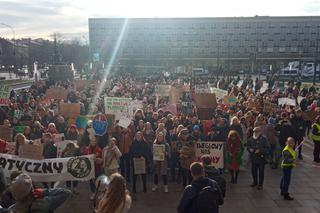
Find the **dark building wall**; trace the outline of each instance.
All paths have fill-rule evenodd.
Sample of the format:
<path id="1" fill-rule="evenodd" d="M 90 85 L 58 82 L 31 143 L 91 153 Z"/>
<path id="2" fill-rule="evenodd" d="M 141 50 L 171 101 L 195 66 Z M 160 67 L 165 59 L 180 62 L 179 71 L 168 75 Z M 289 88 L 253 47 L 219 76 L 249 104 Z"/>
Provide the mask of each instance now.
<path id="1" fill-rule="evenodd" d="M 123 34 L 122 40 L 116 60 L 141 61 L 155 60 L 166 61 L 201 61 L 201 63 L 231 60 L 263 60 L 290 60 L 301 59 L 310 60 L 315 57 L 317 50 L 317 40 L 319 39 L 320 27 L 320 17 L 238 17 L 233 18 L 144 18 L 130 19 Z M 125 21 L 125 19 L 115 18 L 107 18 L 105 19 L 89 19 L 89 32 L 91 53 L 100 53 L 101 59 L 106 61 L 110 58 Z"/>

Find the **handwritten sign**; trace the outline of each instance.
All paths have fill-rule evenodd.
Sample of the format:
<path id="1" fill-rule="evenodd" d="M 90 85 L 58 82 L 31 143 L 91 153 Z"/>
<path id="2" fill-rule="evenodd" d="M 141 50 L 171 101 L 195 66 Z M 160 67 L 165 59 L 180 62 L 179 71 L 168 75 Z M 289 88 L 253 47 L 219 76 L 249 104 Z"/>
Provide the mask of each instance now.
<path id="1" fill-rule="evenodd" d="M 295 99 L 285 98 L 279 98 L 278 101 L 278 105 L 285 105 L 292 106 L 296 106 L 296 101 Z"/>
<path id="2" fill-rule="evenodd" d="M 66 89 L 58 87 L 54 87 L 56 88 L 51 88 L 46 90 L 46 98 L 49 99 L 54 99 L 65 100 L 67 99 L 68 91 Z"/>
<path id="3" fill-rule="evenodd" d="M 208 84 L 197 84 L 199 85 L 195 85 L 195 93 L 197 94 L 208 93 L 212 92 L 210 90 L 210 88 Z"/>
<path id="4" fill-rule="evenodd" d="M 60 109 L 59 110 L 60 114 L 64 116 L 66 118 L 76 118 L 80 115 L 80 111 L 81 107 L 80 108 L 80 103 L 71 103 L 73 104 L 67 103 L 62 103 L 61 101 L 60 105 Z"/>
<path id="5" fill-rule="evenodd" d="M 106 116 L 103 114 L 98 114 L 98 116 L 97 114 L 93 120 L 92 126 L 94 130 L 96 135 L 102 136 L 107 132 L 108 124 Z"/>
<path id="6" fill-rule="evenodd" d="M 223 99 L 224 97 L 224 96 L 228 95 L 228 91 L 226 90 L 218 89 L 220 88 L 211 87 L 210 89 L 211 93 L 214 93 L 215 94 L 217 99 Z"/>
<path id="7" fill-rule="evenodd" d="M 7 141 L 12 141 L 13 139 L 13 129 L 8 127 L 9 126 L 4 125 L 0 125 L 0 139 Z"/>
<path id="8" fill-rule="evenodd" d="M 118 125 L 119 126 L 125 128 L 126 128 L 130 125 L 131 121 L 131 119 L 124 117 L 123 117 L 119 120 Z"/>
<path id="9" fill-rule="evenodd" d="M 224 96 L 224 103 L 227 105 L 232 105 L 230 106 L 236 105 L 237 98 L 235 96 L 231 96 L 227 95 L 228 96 Z"/>
<path id="10" fill-rule="evenodd" d="M 155 88 L 154 93 L 158 96 L 170 96 L 171 90 L 171 85 L 156 85 Z"/>
<path id="11" fill-rule="evenodd" d="M 196 156 L 199 162 L 202 155 L 208 155 L 211 157 L 212 161 L 212 165 L 214 165 L 216 169 L 217 168 L 223 168 L 224 166 L 224 142 L 219 142 L 205 141 L 201 142 L 199 141 L 195 144 L 196 148 Z"/>
<path id="12" fill-rule="evenodd" d="M 158 161 L 164 161 L 165 159 L 165 145 L 163 144 L 154 144 L 153 147 L 153 160 Z"/>
<path id="13" fill-rule="evenodd" d="M 9 86 L 1 85 L 0 86 L 0 106 L 7 105 L 10 103 L 9 97 L 10 95 L 10 90 Z"/>
<path id="14" fill-rule="evenodd" d="M 195 94 L 194 97 L 194 101 L 197 107 L 200 108 L 216 108 L 217 104 L 216 98 L 215 94 Z"/>
<path id="15" fill-rule="evenodd" d="M 62 157 L 62 153 L 65 149 L 67 145 L 67 144 L 72 143 L 76 145 L 77 145 L 77 141 L 67 140 L 63 141 L 58 142 L 60 143 L 56 143 L 57 151 L 57 158 L 58 158 Z"/>
<path id="16" fill-rule="evenodd" d="M 28 159 L 32 159 L 39 160 L 43 159 L 43 145 L 41 144 L 26 144 L 28 143 L 21 145 L 21 151 L 19 153 L 19 157 Z"/>
<path id="17" fill-rule="evenodd" d="M 133 158 L 134 170 L 134 174 L 146 174 L 146 162 L 144 158 Z"/>
<path id="18" fill-rule="evenodd" d="M 131 118 L 133 115 L 133 113 L 130 107 L 130 103 L 132 100 L 131 98 L 127 98 L 109 97 L 105 97 L 105 112 L 109 114 L 114 114 L 116 118 L 116 120 L 118 120 L 122 117 L 126 117 Z"/>

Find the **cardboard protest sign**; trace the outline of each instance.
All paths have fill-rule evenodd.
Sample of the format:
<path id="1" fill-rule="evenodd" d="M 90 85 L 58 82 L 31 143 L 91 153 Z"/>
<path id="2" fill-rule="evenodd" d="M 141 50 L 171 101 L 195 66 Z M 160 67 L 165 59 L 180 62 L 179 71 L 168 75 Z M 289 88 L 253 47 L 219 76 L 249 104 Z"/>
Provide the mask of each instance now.
<path id="1" fill-rule="evenodd" d="M 228 95 L 228 91 L 226 90 L 218 89 L 220 88 L 211 87 L 210 89 L 211 93 L 214 93 L 215 94 L 217 99 L 219 100 L 224 98 L 224 96 Z"/>
<path id="2" fill-rule="evenodd" d="M 198 109 L 199 108 L 209 108 L 213 109 L 217 107 L 217 103 L 215 94 L 195 94 L 194 97 L 194 101 Z"/>
<path id="3" fill-rule="evenodd" d="M 154 93 L 158 96 L 170 96 L 171 89 L 171 85 L 156 85 L 155 88 Z"/>
<path id="4" fill-rule="evenodd" d="M 80 108 L 80 103 L 62 103 L 61 101 L 59 111 L 61 115 L 62 115 L 66 118 L 76 118 L 80 115 L 80 111 L 81 107 Z"/>
<path id="5" fill-rule="evenodd" d="M 227 105 L 232 105 L 230 106 L 236 105 L 237 99 L 235 96 L 231 96 L 227 95 L 228 96 L 224 96 L 224 103 Z"/>
<path id="6" fill-rule="evenodd" d="M 120 119 L 118 123 L 118 126 L 125 128 L 126 128 L 130 125 L 131 121 L 131 119 L 124 117 L 120 118 Z"/>
<path id="7" fill-rule="evenodd" d="M 163 144 L 153 144 L 153 160 L 158 161 L 164 161 L 165 159 L 165 145 Z"/>
<path id="8" fill-rule="evenodd" d="M 0 86 L 0 106 L 10 105 L 9 104 L 10 102 L 9 98 L 10 94 L 10 90 L 9 86 L 1 85 Z"/>
<path id="9" fill-rule="evenodd" d="M 13 129 L 8 127 L 9 126 L 4 125 L 0 125 L 0 139 L 10 142 L 13 141 Z"/>
<path id="10" fill-rule="evenodd" d="M 285 105 L 292 106 L 296 106 L 296 101 L 295 99 L 285 98 L 279 98 L 278 101 L 278 105 Z"/>
<path id="11" fill-rule="evenodd" d="M 25 126 L 14 126 L 13 128 L 15 133 L 24 133 Z"/>
<path id="12" fill-rule="evenodd" d="M 177 115 L 177 108 L 175 104 L 168 104 L 170 105 L 166 105 L 166 106 L 159 109 L 158 111 L 161 110 L 164 112 L 169 112 L 174 115 Z"/>
<path id="13" fill-rule="evenodd" d="M 309 121 L 313 122 L 315 118 L 319 115 L 320 115 L 318 112 L 314 111 L 306 111 L 308 112 L 304 112 L 303 111 L 302 116 L 305 121 Z"/>
<path id="14" fill-rule="evenodd" d="M 0 166 L 3 170 L 6 178 L 9 178 L 11 173 L 14 171 L 20 171 L 27 174 L 31 177 L 33 181 L 38 182 L 46 182 L 69 181 L 89 181 L 95 177 L 94 170 L 94 166 L 93 155 L 88 155 L 76 157 L 66 158 L 58 158 L 38 160 L 29 159 L 21 158 L 17 156 L 8 154 L 1 154 L 0 159 Z"/>
<path id="15" fill-rule="evenodd" d="M 19 152 L 19 157 L 28 159 L 32 159 L 39 160 L 43 159 L 43 145 L 41 144 L 26 144 L 28 143 L 21 145 L 21 150 Z"/>
<path id="16" fill-rule="evenodd" d="M 199 84 L 195 85 L 195 92 L 196 94 L 209 93 L 211 92 L 209 85 L 210 84 Z"/>
<path id="17" fill-rule="evenodd" d="M 276 112 L 279 108 L 280 107 L 276 104 L 268 102 L 265 102 L 264 105 L 264 109 L 263 107 L 264 112 L 268 112 L 268 113 L 272 112 Z"/>
<path id="18" fill-rule="evenodd" d="M 170 103 L 175 104 L 177 104 L 178 103 L 180 99 L 181 91 L 179 88 L 172 87 L 171 89 L 170 96 L 169 101 L 170 99 Z"/>
<path id="19" fill-rule="evenodd" d="M 65 89 L 60 87 L 54 87 L 56 88 L 51 88 L 46 90 L 46 98 L 49 99 L 54 99 L 67 100 L 68 90 Z"/>
<path id="20" fill-rule="evenodd" d="M 146 174 L 146 162 L 144 158 L 133 158 L 134 170 L 134 174 Z"/>
<path id="21" fill-rule="evenodd" d="M 57 152 L 57 158 L 58 158 L 62 157 L 62 153 L 65 149 L 67 145 L 67 144 L 72 143 L 76 145 L 77 145 L 77 141 L 67 140 L 63 141 L 61 141 L 57 143 L 56 142 Z"/>
<path id="22" fill-rule="evenodd" d="M 200 120 L 207 120 L 212 119 L 213 113 L 213 109 L 207 108 L 197 108 L 197 115 Z"/>
<path id="23" fill-rule="evenodd" d="M 196 148 L 196 156 L 198 161 L 200 161 L 201 156 L 205 155 L 209 155 L 211 157 L 212 161 L 212 166 L 213 164 L 215 168 L 223 168 L 224 166 L 224 142 L 220 142 L 204 141 L 199 141 L 195 144 Z"/>
<path id="24" fill-rule="evenodd" d="M 77 91 L 83 91 L 86 87 L 90 87 L 88 86 L 95 84 L 93 85 L 98 85 L 98 81 L 94 80 L 82 80 L 78 79 L 73 82 Z"/>
<path id="25" fill-rule="evenodd" d="M 109 97 L 105 97 L 105 112 L 108 114 L 114 114 L 116 118 L 116 120 L 118 120 L 122 117 L 126 117 L 130 118 L 133 116 L 133 112 L 130 109 L 130 103 L 132 100 L 131 98 L 127 98 Z"/>

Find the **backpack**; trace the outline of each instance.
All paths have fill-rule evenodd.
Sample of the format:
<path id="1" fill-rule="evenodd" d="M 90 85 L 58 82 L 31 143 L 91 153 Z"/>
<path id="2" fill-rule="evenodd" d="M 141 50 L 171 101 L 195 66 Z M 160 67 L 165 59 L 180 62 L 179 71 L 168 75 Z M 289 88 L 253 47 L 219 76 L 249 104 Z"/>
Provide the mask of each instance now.
<path id="1" fill-rule="evenodd" d="M 199 191 L 193 200 L 192 204 L 193 208 L 191 208 L 197 211 L 195 212 L 204 213 L 218 213 L 219 203 L 220 205 L 222 204 L 220 200 L 221 198 L 220 192 L 218 188 L 213 186 L 206 186 Z"/>

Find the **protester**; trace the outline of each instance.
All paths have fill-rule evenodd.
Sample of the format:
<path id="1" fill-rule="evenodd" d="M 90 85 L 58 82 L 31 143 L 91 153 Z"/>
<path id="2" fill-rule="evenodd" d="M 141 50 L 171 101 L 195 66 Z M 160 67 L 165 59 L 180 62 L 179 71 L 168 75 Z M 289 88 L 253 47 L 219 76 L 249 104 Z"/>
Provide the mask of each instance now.
<path id="1" fill-rule="evenodd" d="M 113 174 L 118 172 L 119 168 L 119 161 L 122 154 L 116 144 L 117 142 L 116 138 L 111 138 L 111 140 L 109 144 L 104 148 L 102 152 L 103 164 L 104 172 L 107 176 L 111 176 Z"/>
<path id="2" fill-rule="evenodd" d="M 315 119 L 315 123 L 312 126 L 312 139 L 314 143 L 314 149 L 313 153 L 314 157 L 314 162 L 319 163 L 320 163 L 320 116 L 319 116 Z"/>
<path id="3" fill-rule="evenodd" d="M 123 176 L 122 177 L 119 173 L 115 173 L 110 176 L 110 182 L 108 186 L 107 190 L 100 201 L 98 206 L 97 213 L 127 213 L 131 206 L 132 201 L 128 191 L 126 187 L 126 182 Z"/>
<path id="4" fill-rule="evenodd" d="M 221 191 L 217 182 L 213 180 L 206 177 L 203 166 L 201 163 L 196 162 L 191 164 L 190 168 L 193 179 L 192 183 L 186 187 L 183 194 L 181 198 L 177 209 L 179 213 L 219 213 L 219 206 L 223 204 L 224 200 Z"/>
<path id="5" fill-rule="evenodd" d="M 264 170 L 266 162 L 266 156 L 269 149 L 268 146 L 267 139 L 262 135 L 262 131 L 260 127 L 255 127 L 253 131 L 254 132 L 253 136 L 249 139 L 247 145 L 247 149 L 250 155 L 251 163 L 251 169 L 253 181 L 253 183 L 249 186 L 254 187 L 258 186 L 258 190 L 261 190 L 263 186 L 264 178 Z"/>
<path id="6" fill-rule="evenodd" d="M 210 156 L 208 155 L 204 155 L 201 157 L 201 161 L 204 167 L 205 175 L 207 177 L 211 179 L 216 181 L 218 184 L 220 188 L 221 192 L 224 198 L 226 194 L 226 181 L 221 175 L 219 170 L 212 165 L 212 161 Z"/>
<path id="7" fill-rule="evenodd" d="M 94 156 L 95 177 L 96 178 L 102 174 L 103 172 L 102 166 L 103 162 L 102 155 L 102 151 L 100 147 L 98 146 L 97 145 L 96 137 L 92 135 L 90 135 L 89 138 L 90 142 L 89 146 L 86 147 L 83 154 L 85 155 L 89 155 L 93 154 Z M 91 193 L 90 200 L 93 200 L 94 198 L 96 189 L 95 184 L 95 179 L 91 179 L 93 180 L 90 180 L 90 187 Z"/>
<path id="8" fill-rule="evenodd" d="M 130 157 L 133 167 L 133 173 L 135 170 L 134 163 L 134 159 L 138 159 L 138 158 L 146 160 L 145 161 L 145 168 L 148 168 L 151 164 L 151 159 L 152 159 L 151 155 L 151 151 L 146 141 L 144 140 L 142 132 L 138 131 L 136 134 L 135 139 L 130 149 L 129 153 Z M 146 174 L 141 174 L 143 186 L 143 192 L 147 192 L 147 178 Z M 134 193 L 138 192 L 136 190 L 136 180 L 138 175 L 134 173 L 133 176 L 133 187 L 132 192 Z"/>
<path id="9" fill-rule="evenodd" d="M 71 192 L 69 190 L 61 188 L 49 189 L 33 188 L 32 181 L 30 177 L 26 174 L 21 174 L 15 178 L 12 182 L 10 186 L 10 190 L 16 203 L 9 208 L 11 210 L 14 212 L 24 213 L 33 212 L 38 212 L 49 213 L 54 212 L 54 210 L 64 203 L 66 199 L 70 196 Z"/>
<path id="10" fill-rule="evenodd" d="M 190 171 L 190 167 L 191 163 L 195 161 L 195 157 L 194 142 L 190 140 L 188 129 L 184 129 L 180 132 L 179 136 L 182 146 L 180 152 L 180 157 L 179 155 L 180 160 L 181 172 L 182 179 L 182 183 L 183 187 L 187 186 L 187 184 L 190 184 L 192 180 L 192 177 Z"/>
<path id="11" fill-rule="evenodd" d="M 290 196 L 288 191 L 291 179 L 292 170 L 295 166 L 296 154 L 294 149 L 295 145 L 295 142 L 293 138 L 289 137 L 286 144 L 287 144 L 284 149 L 282 153 L 283 159 L 282 164 L 281 162 L 281 167 L 283 171 L 283 174 L 280 185 L 281 193 L 281 194 L 284 198 L 284 200 L 293 200 L 293 197 Z"/>
<path id="12" fill-rule="evenodd" d="M 71 142 L 69 143 L 68 143 L 62 153 L 62 156 L 60 157 L 71 157 L 80 156 L 81 154 L 80 150 L 78 145 L 72 142 Z M 77 188 L 79 182 L 77 181 L 66 181 L 66 187 L 71 190 L 71 184 L 73 188 L 72 190 L 73 194 L 79 194 L 79 190 Z"/>
<path id="13" fill-rule="evenodd" d="M 294 114 L 292 120 L 291 118 L 291 122 L 295 132 L 295 138 L 294 138 L 297 143 L 298 146 L 299 144 L 298 154 L 298 158 L 301 160 L 303 159 L 302 154 L 302 145 L 300 145 L 303 142 L 306 131 L 307 126 L 306 122 L 303 118 L 302 115 L 302 111 L 301 109 L 297 109 Z"/>
<path id="14" fill-rule="evenodd" d="M 233 184 L 237 184 L 238 177 L 241 163 L 241 159 L 243 151 L 242 145 L 241 143 L 239 134 L 235 130 L 231 130 L 229 133 L 226 146 L 227 154 L 227 162 L 229 165 L 229 169 L 231 176 L 231 183 Z"/>
<path id="15" fill-rule="evenodd" d="M 164 153 L 163 160 L 155 160 L 154 158 L 154 185 L 152 189 L 152 191 L 156 191 L 158 188 L 159 176 L 161 176 L 163 181 L 164 188 L 164 192 L 168 193 L 168 183 L 167 172 L 168 168 L 167 168 L 171 153 L 170 147 L 168 143 L 165 141 L 164 134 L 161 132 L 160 131 L 156 137 L 156 139 L 154 142 L 154 146 L 159 145 L 165 146 L 164 147 Z M 155 149 L 152 150 L 155 151 Z"/>

